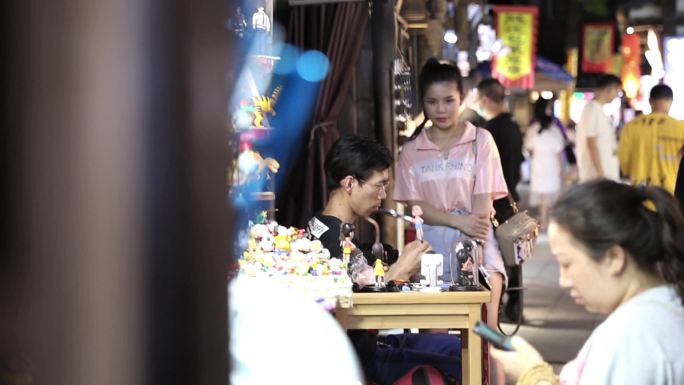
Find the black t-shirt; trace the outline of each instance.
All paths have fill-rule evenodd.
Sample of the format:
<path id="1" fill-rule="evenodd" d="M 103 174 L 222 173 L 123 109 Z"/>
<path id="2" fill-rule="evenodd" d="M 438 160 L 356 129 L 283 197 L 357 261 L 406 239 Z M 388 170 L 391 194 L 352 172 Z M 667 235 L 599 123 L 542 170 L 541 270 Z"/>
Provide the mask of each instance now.
<path id="1" fill-rule="evenodd" d="M 331 257 L 342 258 L 341 237 L 341 229 L 342 223 L 339 218 L 332 216 L 324 215 L 318 212 L 307 224 L 306 231 L 310 240 L 320 240 L 323 246 L 329 250 Z M 385 252 L 384 258 L 384 262 L 391 264 L 395 262 L 398 258 L 398 251 L 389 245 L 383 243 L 383 247 Z M 367 243 L 361 244 L 356 239 L 352 239 L 357 248 L 368 258 L 371 265 L 374 261 L 370 260 L 372 245 Z"/>
<path id="2" fill-rule="evenodd" d="M 310 240 L 320 240 L 323 246 L 329 250 L 331 257 L 337 258 L 341 258 L 342 254 L 341 241 L 341 229 L 342 223 L 340 219 L 336 217 L 317 213 L 307 224 L 306 231 Z M 356 244 L 358 245 L 356 240 L 351 240 Z"/>
<path id="3" fill-rule="evenodd" d="M 340 236 L 342 223 L 340 219 L 336 217 L 317 213 L 307 224 L 307 233 L 310 240 L 320 240 L 323 246 L 329 250 L 331 257 L 337 258 L 341 258 L 342 252 Z M 372 357 L 377 347 L 377 334 L 364 330 L 348 330 L 348 335 L 361 361 L 365 367 Z M 359 249 L 360 247 L 356 239 L 352 240 Z"/>
<path id="4" fill-rule="evenodd" d="M 516 190 L 516 186 L 520 180 L 520 170 L 523 159 L 522 150 L 522 143 L 523 139 L 519 126 L 513 119 L 511 113 L 501 113 L 492 119 L 486 122 L 484 128 L 491 133 L 496 144 L 500 155 L 503 174 L 509 191 L 515 201 L 519 201 L 519 196 Z M 502 221 L 508 218 L 512 215 L 512 210 L 507 198 L 495 200 L 494 205 L 497 220 Z"/>

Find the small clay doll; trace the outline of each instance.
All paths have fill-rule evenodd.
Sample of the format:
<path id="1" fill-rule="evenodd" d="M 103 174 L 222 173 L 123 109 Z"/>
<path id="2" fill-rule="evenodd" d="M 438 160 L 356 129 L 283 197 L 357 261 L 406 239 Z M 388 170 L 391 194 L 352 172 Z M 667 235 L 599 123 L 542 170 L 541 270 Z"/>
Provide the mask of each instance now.
<path id="1" fill-rule="evenodd" d="M 385 273 L 384 264 L 383 264 L 381 259 L 376 259 L 375 262 L 374 267 L 374 271 L 376 280 L 376 284 L 375 284 L 377 288 L 384 288 L 385 286 L 384 277 Z"/>
<path id="2" fill-rule="evenodd" d="M 423 212 L 421 207 L 417 205 L 412 206 L 412 210 L 413 222 L 415 227 L 416 233 L 416 237 L 419 241 L 423 242 L 423 225 L 424 221 L 422 218 Z"/>
<path id="3" fill-rule="evenodd" d="M 350 223 L 344 223 L 341 227 L 341 243 L 343 259 L 343 264 L 345 268 L 349 265 L 350 257 L 352 253 L 356 248 L 356 247 L 352 240 L 354 236 L 355 225 Z"/>

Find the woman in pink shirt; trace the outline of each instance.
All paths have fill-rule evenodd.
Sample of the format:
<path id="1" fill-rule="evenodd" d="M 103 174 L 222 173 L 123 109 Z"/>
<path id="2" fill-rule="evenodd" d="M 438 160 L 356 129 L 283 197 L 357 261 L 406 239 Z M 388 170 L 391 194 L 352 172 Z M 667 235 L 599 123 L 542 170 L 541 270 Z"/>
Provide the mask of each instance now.
<path id="1" fill-rule="evenodd" d="M 419 84 L 426 121 L 418 127 L 411 140 L 404 145 L 398 160 L 394 193 L 394 200 L 413 206 L 417 205 L 422 207 L 424 223 L 423 227 L 424 237 L 436 252 L 441 253 L 448 261 L 456 241 L 466 236 L 485 241 L 483 264 L 489 275 L 488 282 L 491 288 L 491 301 L 487 306 L 488 310 L 487 323 L 495 328 L 498 322 L 498 309 L 506 276 L 502 258 L 495 240 L 489 217 L 493 210 L 492 201 L 507 196 L 507 190 L 496 145 L 488 131 L 478 128 L 459 118 L 459 109 L 463 94 L 463 88 L 459 70 L 452 65 L 439 63 L 436 59 L 430 59 L 422 69 L 419 79 Z M 491 364 L 492 370 L 491 380 L 493 385 L 504 384 L 503 372 Z M 444 262 L 445 277 L 450 277 L 450 263 Z M 432 122 L 432 127 L 423 129 L 428 119 Z"/>

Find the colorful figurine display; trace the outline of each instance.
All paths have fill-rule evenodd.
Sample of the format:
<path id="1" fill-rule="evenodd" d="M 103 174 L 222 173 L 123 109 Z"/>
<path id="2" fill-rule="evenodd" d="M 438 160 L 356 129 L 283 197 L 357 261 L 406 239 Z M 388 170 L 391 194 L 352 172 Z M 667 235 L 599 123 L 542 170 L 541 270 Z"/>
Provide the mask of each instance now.
<path id="1" fill-rule="evenodd" d="M 415 227 L 416 233 L 416 239 L 422 242 L 424 236 L 423 229 L 423 225 L 424 221 L 422 218 L 423 212 L 421 207 L 417 205 L 412 205 L 412 214 L 413 218 L 412 221 Z"/>
<path id="2" fill-rule="evenodd" d="M 247 249 L 243 250 L 239 260 L 240 274 L 255 278 L 266 278 L 295 290 L 314 297 L 319 302 L 323 301 L 323 306 L 330 311 L 338 304 L 343 307 L 351 306 L 352 283 L 339 258 L 330 258 L 330 253 L 319 240 L 310 241 L 303 230 L 294 228 L 281 226 L 274 220 L 266 224 L 255 224 L 250 227 L 248 234 Z"/>

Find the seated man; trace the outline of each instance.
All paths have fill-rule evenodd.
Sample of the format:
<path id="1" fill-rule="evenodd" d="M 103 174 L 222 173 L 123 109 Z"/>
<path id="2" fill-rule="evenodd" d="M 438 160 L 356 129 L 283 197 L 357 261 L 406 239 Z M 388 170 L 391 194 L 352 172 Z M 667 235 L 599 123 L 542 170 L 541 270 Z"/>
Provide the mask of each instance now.
<path id="1" fill-rule="evenodd" d="M 329 199 L 323 211 L 317 214 L 309 221 L 307 231 L 311 239 L 319 239 L 330 250 L 331 256 L 339 258 L 342 253 L 340 245 L 340 228 L 343 223 L 354 223 L 357 219 L 367 217 L 379 209 L 383 200 L 386 196 L 386 189 L 389 182 L 389 168 L 393 161 L 389 151 L 381 144 L 369 138 L 358 136 L 346 136 L 337 141 L 326 156 L 325 167 L 328 183 Z M 437 368 L 448 377 L 456 380 L 461 378 L 460 340 L 458 336 L 443 334 L 403 334 L 377 338 L 375 334 L 371 334 L 365 331 L 350 331 L 349 335 L 357 350 L 367 379 L 380 385 L 391 384 L 414 367 L 418 365 L 431 365 Z M 385 275 L 385 281 L 398 280 L 406 280 L 420 270 L 420 257 L 429 247 L 427 242 L 414 241 L 406 245 L 396 263 L 392 264 Z"/>

